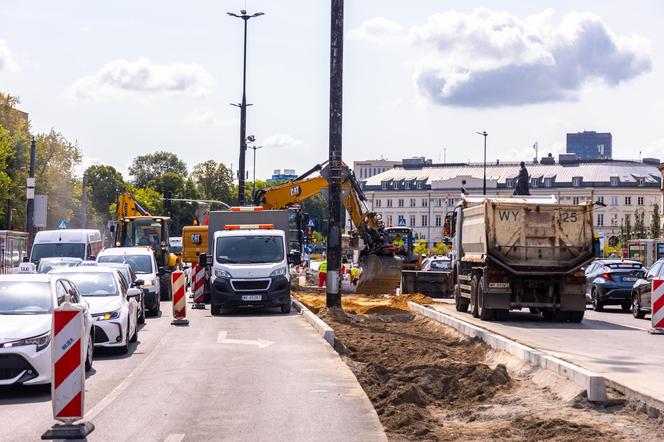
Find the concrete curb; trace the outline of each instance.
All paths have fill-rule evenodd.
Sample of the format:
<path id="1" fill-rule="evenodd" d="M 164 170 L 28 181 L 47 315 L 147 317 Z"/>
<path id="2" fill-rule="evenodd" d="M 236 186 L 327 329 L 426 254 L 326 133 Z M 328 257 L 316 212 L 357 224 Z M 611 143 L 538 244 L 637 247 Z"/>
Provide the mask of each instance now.
<path id="1" fill-rule="evenodd" d="M 318 334 L 322 336 L 324 340 L 328 342 L 328 344 L 334 348 L 334 333 L 333 329 L 302 304 L 302 303 L 292 298 L 292 305 L 317 332 Z"/>
<path id="2" fill-rule="evenodd" d="M 529 363 L 534 366 L 544 368 L 570 380 L 587 391 L 588 400 L 602 402 L 607 400 L 606 383 L 604 377 L 535 349 L 531 348 L 489 331 L 473 325 L 446 314 L 412 302 L 407 302 L 411 310 L 421 315 L 445 324 L 470 337 L 477 337 L 496 350 L 505 351 L 516 357 Z"/>

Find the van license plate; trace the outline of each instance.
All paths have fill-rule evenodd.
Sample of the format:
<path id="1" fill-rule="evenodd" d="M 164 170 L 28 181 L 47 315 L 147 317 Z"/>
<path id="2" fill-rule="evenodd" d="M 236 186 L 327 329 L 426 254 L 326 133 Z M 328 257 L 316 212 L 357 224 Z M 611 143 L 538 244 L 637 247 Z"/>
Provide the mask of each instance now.
<path id="1" fill-rule="evenodd" d="M 242 301 L 260 301 L 262 300 L 262 296 L 260 295 L 242 295 L 241 298 Z"/>

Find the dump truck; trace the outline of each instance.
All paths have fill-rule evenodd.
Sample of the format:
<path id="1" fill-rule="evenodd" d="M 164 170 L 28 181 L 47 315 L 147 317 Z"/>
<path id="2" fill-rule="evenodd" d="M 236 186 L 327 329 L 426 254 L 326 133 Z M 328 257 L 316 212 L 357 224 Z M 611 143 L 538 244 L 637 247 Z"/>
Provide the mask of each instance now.
<path id="1" fill-rule="evenodd" d="M 593 259 L 592 203 L 573 205 L 561 204 L 553 197 L 499 197 L 465 196 L 445 219 L 445 233 L 452 238 L 453 256 L 452 261 L 454 292 L 456 309 L 461 312 L 471 311 L 474 316 L 484 320 L 506 320 L 511 309 L 529 308 L 531 312 L 541 314 L 547 319 L 562 322 L 581 322 L 586 308 L 584 272 L 580 268 Z"/>

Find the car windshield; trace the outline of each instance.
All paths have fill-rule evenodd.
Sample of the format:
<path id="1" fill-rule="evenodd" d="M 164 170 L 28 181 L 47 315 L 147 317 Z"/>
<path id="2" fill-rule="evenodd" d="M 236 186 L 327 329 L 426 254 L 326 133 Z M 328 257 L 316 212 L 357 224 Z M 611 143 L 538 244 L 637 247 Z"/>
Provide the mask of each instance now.
<path id="1" fill-rule="evenodd" d="M 74 282 L 82 296 L 115 296 L 119 294 L 119 291 L 112 273 L 100 272 L 82 272 L 80 273 L 67 273 L 66 275 L 68 279 Z"/>
<path id="2" fill-rule="evenodd" d="M 154 272 L 152 265 L 152 258 L 148 255 L 105 255 L 98 258 L 98 263 L 125 263 L 130 265 L 130 266 L 136 274 L 149 274 Z"/>
<path id="3" fill-rule="evenodd" d="M 48 282 L 4 281 L 0 283 L 0 314 L 5 315 L 34 314 L 50 314 L 53 310 L 53 298 L 51 294 L 50 286 Z"/>
<path id="4" fill-rule="evenodd" d="M 67 257 L 85 259 L 85 254 L 86 248 L 84 243 L 52 243 L 50 244 L 36 244 L 34 245 L 30 259 L 34 263 L 38 263 L 42 258 L 59 257 Z"/>
<path id="5" fill-rule="evenodd" d="M 447 270 L 451 268 L 450 261 L 446 260 L 435 260 L 430 262 L 430 268 L 433 270 Z"/>
<path id="6" fill-rule="evenodd" d="M 62 268 L 73 267 L 79 265 L 81 261 L 80 259 L 60 259 L 56 260 L 46 259 L 42 259 L 39 263 L 37 270 L 38 273 L 47 273 L 51 270 L 57 268 Z"/>
<path id="7" fill-rule="evenodd" d="M 284 259 L 284 246 L 282 237 L 274 235 L 261 235 L 259 236 L 229 236 L 217 238 L 216 245 L 216 258 L 217 262 L 222 263 L 246 264 L 253 263 L 270 263 L 279 262 Z"/>

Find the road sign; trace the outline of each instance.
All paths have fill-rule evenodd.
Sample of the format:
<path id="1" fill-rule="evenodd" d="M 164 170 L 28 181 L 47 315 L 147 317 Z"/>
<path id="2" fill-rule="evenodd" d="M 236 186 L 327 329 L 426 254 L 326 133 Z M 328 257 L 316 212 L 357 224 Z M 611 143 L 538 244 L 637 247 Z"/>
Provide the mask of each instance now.
<path id="1" fill-rule="evenodd" d="M 406 222 L 405 218 L 400 218 L 398 221 L 398 226 L 400 227 L 404 227 L 406 226 Z"/>
<path id="2" fill-rule="evenodd" d="M 58 222 L 58 229 L 68 229 L 69 225 L 69 221 L 66 219 L 60 219 Z"/>
<path id="3" fill-rule="evenodd" d="M 309 227 L 313 228 L 315 225 L 314 221 L 311 218 L 308 223 L 308 227 Z"/>

